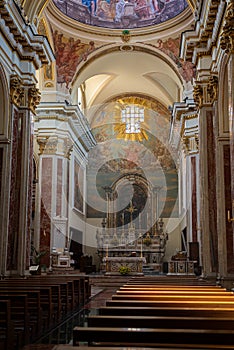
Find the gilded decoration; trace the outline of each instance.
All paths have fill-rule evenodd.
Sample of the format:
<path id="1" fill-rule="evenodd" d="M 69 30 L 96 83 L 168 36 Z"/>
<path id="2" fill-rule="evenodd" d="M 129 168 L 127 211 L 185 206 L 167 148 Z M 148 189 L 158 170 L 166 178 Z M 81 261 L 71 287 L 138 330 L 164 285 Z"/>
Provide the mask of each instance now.
<path id="1" fill-rule="evenodd" d="M 211 99 L 212 103 L 216 100 L 217 100 L 218 96 L 218 77 L 214 76 L 210 76 L 209 81 L 207 87 L 207 91 Z"/>
<path id="2" fill-rule="evenodd" d="M 197 106 L 201 107 L 203 103 L 203 90 L 201 86 L 199 85 L 195 85 L 194 88 L 193 94 L 194 102 L 195 102 Z"/>
<path id="3" fill-rule="evenodd" d="M 11 102 L 17 106 L 18 107 L 22 106 L 24 97 L 24 89 L 22 85 L 22 81 L 16 76 L 12 76 L 10 80 L 10 90 Z"/>
<path id="4" fill-rule="evenodd" d="M 225 51 L 225 53 L 229 53 L 233 51 L 234 45 L 233 46 L 234 34 L 234 0 L 232 0 L 229 4 L 227 9 L 225 19 L 225 23 L 223 29 L 223 31 L 221 35 L 220 42 L 221 49 Z"/>
<path id="5" fill-rule="evenodd" d="M 54 154 L 57 152 L 58 144 L 58 137 L 54 136 L 56 137 L 39 137 L 38 136 L 37 141 L 39 145 L 39 155 L 44 154 Z"/>
<path id="6" fill-rule="evenodd" d="M 71 153 L 73 149 L 73 144 L 71 140 L 67 138 L 68 139 L 64 139 L 63 148 L 64 153 L 64 157 L 70 160 Z"/>
<path id="7" fill-rule="evenodd" d="M 29 88 L 28 91 L 28 107 L 35 115 L 36 113 L 36 109 L 37 105 L 39 105 L 41 97 L 41 95 L 39 89 L 36 88 L 35 85 L 34 86 Z"/>
<path id="8" fill-rule="evenodd" d="M 190 140 L 188 136 L 184 136 L 182 140 L 183 140 L 183 146 L 186 153 L 190 151 Z"/>

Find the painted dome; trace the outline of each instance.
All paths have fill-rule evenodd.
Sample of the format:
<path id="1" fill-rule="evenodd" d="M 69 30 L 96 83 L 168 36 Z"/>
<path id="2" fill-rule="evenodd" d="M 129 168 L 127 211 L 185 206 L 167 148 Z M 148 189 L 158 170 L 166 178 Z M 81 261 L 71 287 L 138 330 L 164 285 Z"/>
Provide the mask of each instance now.
<path id="1" fill-rule="evenodd" d="M 186 0 L 53 0 L 54 3 L 58 8 L 62 12 L 69 17 L 82 23 L 94 26 L 115 29 L 131 29 L 150 26 L 159 24 L 171 19 L 183 12 L 188 5 Z"/>

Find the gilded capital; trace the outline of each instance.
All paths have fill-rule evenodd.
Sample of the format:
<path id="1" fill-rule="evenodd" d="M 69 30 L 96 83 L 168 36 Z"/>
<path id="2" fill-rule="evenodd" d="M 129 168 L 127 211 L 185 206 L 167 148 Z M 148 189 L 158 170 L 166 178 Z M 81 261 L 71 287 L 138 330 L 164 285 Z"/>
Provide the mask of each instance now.
<path id="1" fill-rule="evenodd" d="M 217 101 L 218 95 L 218 77 L 214 76 L 210 76 L 209 81 L 207 87 L 207 91 L 210 97 L 212 104 L 216 99 Z"/>
<path id="2" fill-rule="evenodd" d="M 39 155 L 43 154 L 45 149 L 48 138 L 49 137 L 38 137 L 37 140 L 39 147 Z"/>
<path id="3" fill-rule="evenodd" d="M 13 75 L 10 80 L 10 90 L 11 102 L 17 106 L 18 107 L 22 106 L 24 97 L 24 89 L 22 85 L 22 82 L 18 76 L 14 75 Z"/>
<path id="4" fill-rule="evenodd" d="M 73 149 L 73 144 L 71 140 L 67 138 L 67 139 L 64 140 L 63 149 L 64 153 L 64 157 L 68 159 L 70 159 L 71 153 Z"/>
<path id="5" fill-rule="evenodd" d="M 46 137 L 39 136 L 37 139 L 37 141 L 39 145 L 39 155 L 44 154 L 56 154 L 58 146 L 58 137 L 54 136 L 50 137 L 46 136 Z"/>
<path id="6" fill-rule="evenodd" d="M 195 85 L 194 88 L 193 95 L 194 101 L 197 106 L 201 107 L 203 103 L 203 90 L 201 85 Z"/>
<path id="7" fill-rule="evenodd" d="M 186 153 L 190 151 L 190 141 L 188 136 L 184 136 L 182 140 L 183 142 L 183 147 Z"/>
<path id="8" fill-rule="evenodd" d="M 28 107 L 35 115 L 36 113 L 35 111 L 37 106 L 40 102 L 41 96 L 39 89 L 36 88 L 35 85 L 34 86 L 29 88 L 28 91 Z"/>
<path id="9" fill-rule="evenodd" d="M 234 0 L 232 0 L 229 4 L 226 12 L 225 19 L 225 23 L 223 27 L 223 30 L 221 34 L 220 43 L 221 49 L 228 53 L 232 52 L 234 49 Z"/>

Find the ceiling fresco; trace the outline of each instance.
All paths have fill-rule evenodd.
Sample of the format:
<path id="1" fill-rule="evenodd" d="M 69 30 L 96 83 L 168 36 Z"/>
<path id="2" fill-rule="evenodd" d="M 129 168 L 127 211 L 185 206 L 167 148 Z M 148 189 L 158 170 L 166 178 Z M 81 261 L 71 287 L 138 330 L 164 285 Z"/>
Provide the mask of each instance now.
<path id="1" fill-rule="evenodd" d="M 175 151 L 171 149 L 168 143 L 168 138 L 170 127 L 170 119 L 168 110 L 160 103 L 138 97 L 129 97 L 131 96 L 112 101 L 101 108 L 92 124 L 92 131 L 97 141 L 97 145 L 89 152 L 89 159 L 87 171 L 87 213 L 88 217 L 101 217 L 105 216 L 106 208 L 105 193 L 104 186 L 110 186 L 120 178 L 129 174 L 137 174 L 145 178 L 152 186 L 161 188 L 159 199 L 159 208 L 162 217 L 174 217 L 178 214 L 177 209 L 178 182 L 177 175 L 176 162 L 177 156 Z M 145 120 L 142 124 L 148 137 L 141 142 L 118 139 L 118 133 L 115 127 L 120 121 L 120 113 L 121 107 L 128 103 L 137 103 L 145 108 Z"/>
<path id="2" fill-rule="evenodd" d="M 131 0 L 127 1 L 123 0 L 53 0 L 54 4 L 59 8 L 59 10 L 71 18 L 83 23 L 100 27 L 116 29 L 130 29 L 144 27 L 159 24 L 171 19 L 183 12 L 188 5 L 186 0 Z"/>

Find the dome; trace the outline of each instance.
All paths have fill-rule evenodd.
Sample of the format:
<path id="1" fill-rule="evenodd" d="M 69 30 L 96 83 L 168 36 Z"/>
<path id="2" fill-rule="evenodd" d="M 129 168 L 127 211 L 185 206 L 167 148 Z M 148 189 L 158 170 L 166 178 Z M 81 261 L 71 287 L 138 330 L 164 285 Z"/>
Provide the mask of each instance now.
<path id="1" fill-rule="evenodd" d="M 188 6 L 186 0 L 53 0 L 54 3 L 60 11 L 69 17 L 85 24 L 99 27 L 115 29 L 131 29 L 145 27 L 159 24 L 169 20 L 175 17 L 184 11 Z"/>

